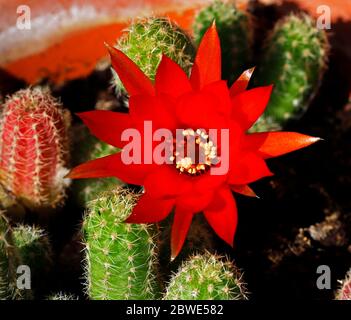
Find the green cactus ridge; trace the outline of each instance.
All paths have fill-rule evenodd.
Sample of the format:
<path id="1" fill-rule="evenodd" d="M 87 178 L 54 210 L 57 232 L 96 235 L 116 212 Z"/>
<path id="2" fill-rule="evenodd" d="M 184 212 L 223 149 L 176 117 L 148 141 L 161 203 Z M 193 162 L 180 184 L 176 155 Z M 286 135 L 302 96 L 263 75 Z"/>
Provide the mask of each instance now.
<path id="1" fill-rule="evenodd" d="M 91 160 L 110 155 L 119 151 L 119 149 L 104 142 L 91 135 L 86 127 L 78 126 L 74 128 L 75 135 L 74 142 L 75 147 L 73 151 L 73 157 L 76 164 L 79 164 Z M 106 178 L 84 179 L 74 180 L 72 187 L 74 197 L 77 203 L 83 207 L 85 207 L 88 202 L 95 199 L 100 193 L 112 190 L 123 183 L 116 178 L 112 177 L 110 178 Z"/>
<path id="2" fill-rule="evenodd" d="M 16 271 L 18 266 L 21 265 L 21 261 L 20 256 L 13 242 L 12 231 L 8 222 L 7 218 L 0 211 L 0 300 L 20 299 L 23 297 L 23 293 L 17 289 L 17 282 L 16 284 L 17 276 Z"/>
<path id="3" fill-rule="evenodd" d="M 87 214 L 83 222 L 83 230 L 85 235 L 86 249 L 86 261 L 85 268 L 86 290 L 91 299 L 98 300 L 154 299 L 156 286 L 155 271 L 156 266 L 154 233 L 150 226 L 139 224 L 128 224 L 123 222 L 129 215 L 139 196 L 120 187 L 99 197 L 88 204 Z"/>
<path id="4" fill-rule="evenodd" d="M 185 72 L 189 74 L 194 56 L 195 50 L 192 42 L 189 36 L 177 26 L 171 22 L 166 18 L 145 18 L 134 22 L 122 37 L 118 41 L 115 47 L 119 49 L 127 55 L 133 62 L 137 64 L 144 73 L 153 81 L 155 77 L 157 69 L 162 57 L 162 53 L 166 55 L 182 67 Z M 113 83 L 116 87 L 117 93 L 124 92 L 124 88 L 117 74 L 113 70 Z"/>
<path id="5" fill-rule="evenodd" d="M 225 2 L 217 0 L 208 6 L 199 11 L 195 19 L 193 28 L 194 32 L 195 42 L 199 44 L 204 34 L 214 21 L 215 21 L 221 44 L 222 56 L 222 77 L 231 83 L 242 73 L 242 71 L 250 67 L 252 36 L 251 19 L 247 13 L 236 8 L 233 2 Z"/>
<path id="6" fill-rule="evenodd" d="M 325 31 L 317 28 L 313 19 L 307 15 L 297 15 L 291 14 L 277 23 L 267 40 L 262 63 L 257 69 L 258 73 L 255 79 L 256 85 L 265 85 L 274 84 L 275 86 L 269 103 L 265 113 L 258 122 L 252 131 L 262 131 L 280 128 L 289 120 L 301 116 L 308 106 L 315 94 L 319 86 L 326 67 L 329 48 L 328 40 Z"/>
<path id="7" fill-rule="evenodd" d="M 242 282 L 242 277 L 239 272 L 229 260 L 223 257 L 208 253 L 200 255 L 196 255 L 184 262 L 177 272 L 173 276 L 170 281 L 164 296 L 164 300 L 238 300 L 247 299 L 244 286 Z"/>

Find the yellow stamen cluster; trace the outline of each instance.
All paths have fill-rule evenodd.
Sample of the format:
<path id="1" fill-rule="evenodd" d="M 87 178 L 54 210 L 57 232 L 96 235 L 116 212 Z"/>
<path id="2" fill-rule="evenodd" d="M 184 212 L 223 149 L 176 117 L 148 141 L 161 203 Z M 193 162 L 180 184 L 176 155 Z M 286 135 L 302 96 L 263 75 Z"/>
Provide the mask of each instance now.
<path id="1" fill-rule="evenodd" d="M 198 175 L 203 173 L 209 170 L 214 161 L 217 157 L 217 149 L 204 130 L 198 129 L 195 131 L 192 129 L 187 129 L 182 132 L 184 139 L 179 144 L 175 143 L 174 153 L 171 157 L 170 160 L 174 162 L 177 168 L 181 173 L 185 173 L 191 175 Z M 179 148 L 183 148 L 183 152 L 187 152 L 187 145 L 190 143 L 195 143 L 195 155 L 192 156 L 187 154 L 182 157 L 180 155 Z"/>

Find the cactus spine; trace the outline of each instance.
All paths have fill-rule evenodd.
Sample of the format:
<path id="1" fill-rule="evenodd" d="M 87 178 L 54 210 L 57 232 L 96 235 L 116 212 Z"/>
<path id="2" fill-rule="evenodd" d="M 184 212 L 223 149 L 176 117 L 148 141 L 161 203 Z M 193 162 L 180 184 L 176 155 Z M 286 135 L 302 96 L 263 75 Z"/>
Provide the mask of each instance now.
<path id="1" fill-rule="evenodd" d="M 0 182 L 4 189 L 12 193 L 17 199 L 31 209 L 36 209 L 56 206 L 62 202 L 65 192 L 66 180 L 62 178 L 68 172 L 66 168 L 68 160 L 68 120 L 67 113 L 62 107 L 48 92 L 36 88 L 32 89 L 21 90 L 8 98 L 4 105 L 0 126 Z"/>
<path id="2" fill-rule="evenodd" d="M 123 222 L 129 215 L 139 196 L 120 188 L 101 196 L 88 204 L 88 211 L 83 223 L 83 229 L 86 240 L 86 264 L 85 268 L 86 290 L 90 298 L 96 300 L 155 299 L 154 289 L 156 285 L 155 278 L 155 245 L 153 231 L 147 225 L 129 224 Z"/>
<path id="3" fill-rule="evenodd" d="M 115 47 L 122 51 L 133 61 L 137 64 L 140 68 L 151 80 L 155 79 L 157 68 L 162 58 L 162 54 L 166 55 L 182 67 L 185 72 L 189 73 L 191 68 L 195 50 L 191 39 L 177 26 L 165 18 L 146 18 L 148 19 L 139 20 L 132 24 L 129 29 L 119 40 Z M 116 73 L 113 72 L 114 77 L 113 84 L 116 85 L 117 92 L 123 91 L 123 86 Z"/>
<path id="4" fill-rule="evenodd" d="M 341 286 L 337 292 L 336 295 L 336 300 L 351 300 L 351 269 L 350 269 L 346 276 L 346 277 L 342 282 Z"/>
<path id="5" fill-rule="evenodd" d="M 16 282 L 17 276 L 16 272 L 17 268 L 20 264 L 20 257 L 16 247 L 15 247 L 13 242 L 12 231 L 8 222 L 7 218 L 0 211 L 0 300 L 17 299 L 22 299 L 22 294 L 17 288 Z"/>
<path id="6" fill-rule="evenodd" d="M 221 42 L 222 58 L 222 78 L 228 80 L 229 83 L 233 82 L 242 72 L 250 67 L 252 36 L 250 19 L 247 13 L 237 9 L 233 3 L 216 0 L 210 5 L 201 10 L 196 16 L 193 28 L 196 43 L 199 44 L 204 34 L 214 21 L 215 21 L 219 37 Z"/>
<path id="7" fill-rule="evenodd" d="M 78 126 L 74 128 L 74 142 L 73 159 L 76 164 L 82 163 L 91 160 L 110 155 L 119 151 L 119 149 L 103 142 L 91 135 L 85 126 Z M 89 201 L 94 200 L 99 194 L 113 189 L 122 184 L 122 182 L 116 178 L 112 177 L 110 178 L 82 179 L 73 181 L 72 186 L 73 195 L 76 201 L 80 206 L 85 207 Z"/>
<path id="8" fill-rule="evenodd" d="M 47 300 L 78 300 L 78 297 L 75 296 L 71 294 L 68 294 L 60 292 L 55 294 L 54 294 L 48 297 Z"/>
<path id="9" fill-rule="evenodd" d="M 245 289 L 241 279 L 242 278 L 239 272 L 229 260 L 219 256 L 213 255 L 208 252 L 202 255 L 195 255 L 187 261 L 182 264 L 177 273 L 175 273 L 171 279 L 164 297 L 165 300 L 237 300 L 246 299 Z"/>
<path id="10" fill-rule="evenodd" d="M 296 16 L 292 14 L 277 23 L 274 29 L 267 40 L 263 60 L 258 69 L 258 74 L 256 78 L 256 84 L 261 85 L 275 84 L 275 86 L 268 106 L 263 117 L 258 122 L 253 131 L 265 131 L 282 127 L 287 120 L 300 116 L 307 108 L 312 98 L 315 94 L 318 88 L 325 69 L 329 48 L 327 36 L 324 30 L 320 30 L 315 26 L 315 22 L 307 15 Z"/>

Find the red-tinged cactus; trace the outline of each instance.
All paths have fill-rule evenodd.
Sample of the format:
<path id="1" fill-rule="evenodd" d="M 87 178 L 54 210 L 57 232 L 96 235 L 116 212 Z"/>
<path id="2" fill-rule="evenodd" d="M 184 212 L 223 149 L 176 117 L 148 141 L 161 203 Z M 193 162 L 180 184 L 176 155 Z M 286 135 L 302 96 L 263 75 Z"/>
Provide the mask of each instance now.
<path id="1" fill-rule="evenodd" d="M 342 282 L 342 284 L 336 294 L 336 300 L 351 300 L 351 269 L 350 269 L 346 276 L 346 277 Z"/>
<path id="2" fill-rule="evenodd" d="M 0 124 L 0 182 L 4 189 L 13 194 L 19 202 L 32 209 L 55 207 L 62 202 L 65 192 L 65 186 L 69 180 L 63 179 L 67 172 L 68 154 L 68 129 L 70 120 L 69 113 L 63 109 L 60 103 L 56 100 L 45 90 L 34 88 L 19 91 L 7 99 L 2 107 L 2 112 Z"/>

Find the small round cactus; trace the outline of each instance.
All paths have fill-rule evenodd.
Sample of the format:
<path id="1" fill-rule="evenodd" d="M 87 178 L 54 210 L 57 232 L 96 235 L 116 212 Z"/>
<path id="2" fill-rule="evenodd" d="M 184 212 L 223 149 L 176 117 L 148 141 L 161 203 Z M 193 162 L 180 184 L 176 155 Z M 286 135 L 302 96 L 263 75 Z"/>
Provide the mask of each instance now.
<path id="1" fill-rule="evenodd" d="M 155 244 L 153 230 L 148 225 L 123 223 L 130 214 L 132 209 L 136 202 L 138 195 L 121 188 L 101 196 L 88 204 L 87 214 L 83 223 L 83 229 L 86 245 L 86 263 L 85 267 L 86 291 L 91 299 L 100 300 L 155 299 L 155 290 L 156 286 L 155 275 Z"/>
<path id="2" fill-rule="evenodd" d="M 244 286 L 242 282 L 242 277 L 239 272 L 229 260 L 209 253 L 201 255 L 196 255 L 184 262 L 177 272 L 171 279 L 164 297 L 165 300 L 238 300 L 247 299 Z"/>
<path id="3" fill-rule="evenodd" d="M 75 134 L 73 140 L 74 138 L 73 160 L 75 165 L 81 163 L 91 160 L 110 155 L 119 151 L 119 149 L 103 142 L 99 140 L 89 133 L 88 129 L 84 126 L 76 126 L 73 130 Z M 112 190 L 122 184 L 122 182 L 116 178 L 113 177 L 109 178 L 104 178 L 86 179 L 74 180 L 72 184 L 72 189 L 75 200 L 80 206 L 85 207 L 89 201 L 94 200 L 100 193 Z"/>
<path id="4" fill-rule="evenodd" d="M 210 5 L 200 10 L 195 19 L 193 28 L 196 43 L 199 44 L 204 34 L 214 21 L 215 21 L 221 44 L 222 56 L 222 78 L 227 80 L 231 84 L 242 72 L 250 67 L 252 35 L 251 21 L 249 15 L 245 12 L 237 9 L 234 3 L 216 0 Z"/>
<path id="5" fill-rule="evenodd" d="M 263 85 L 274 84 L 275 86 L 269 104 L 264 114 L 254 127 L 253 131 L 263 131 L 279 129 L 285 124 L 287 120 L 300 116 L 307 108 L 311 100 L 319 87 L 323 75 L 326 68 L 326 63 L 329 49 L 328 40 L 325 31 L 317 28 L 313 19 L 307 15 L 294 15 L 292 14 L 278 22 L 267 40 L 265 47 L 262 64 L 257 67 L 258 73 L 255 79 L 257 85 Z"/>
<path id="6" fill-rule="evenodd" d="M 19 202 L 32 209 L 37 209 L 55 207 L 63 201 L 65 194 L 65 188 L 69 180 L 63 178 L 68 172 L 67 166 L 68 162 L 68 136 L 69 114 L 47 91 L 37 88 L 18 91 L 7 99 L 3 107 L 0 124 L 0 183 L 4 189 L 13 194 Z"/>
<path id="7" fill-rule="evenodd" d="M 133 62 L 137 64 L 140 68 L 151 80 L 155 79 L 157 69 L 162 57 L 162 53 L 166 55 L 182 67 L 185 72 L 189 73 L 191 68 L 195 50 L 192 42 L 189 36 L 177 26 L 168 19 L 164 18 L 148 18 L 146 19 L 138 20 L 133 23 L 127 31 L 118 41 L 115 47 L 119 49 L 127 55 Z M 113 72 L 114 78 L 113 83 L 116 87 L 117 92 L 124 88 L 116 73 Z"/>
<path id="8" fill-rule="evenodd" d="M 342 282 L 341 286 L 337 292 L 336 295 L 336 300 L 351 300 L 351 269 L 350 269 L 346 276 L 346 277 Z"/>

